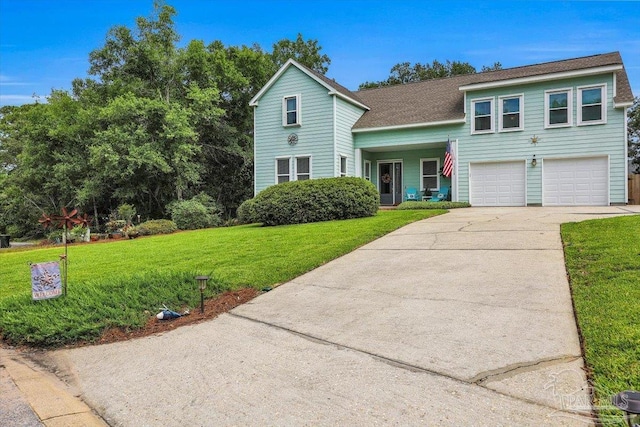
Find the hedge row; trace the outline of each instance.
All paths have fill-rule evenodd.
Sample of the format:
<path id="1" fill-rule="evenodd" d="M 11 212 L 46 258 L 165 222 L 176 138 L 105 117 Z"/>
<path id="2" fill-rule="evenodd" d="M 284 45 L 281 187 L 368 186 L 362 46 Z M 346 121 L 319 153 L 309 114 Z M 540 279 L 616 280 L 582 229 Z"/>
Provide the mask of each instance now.
<path id="1" fill-rule="evenodd" d="M 440 202 L 418 201 L 407 201 L 409 202 L 404 202 L 397 206 L 397 209 L 404 210 L 434 209 L 445 209 L 464 208 L 472 206 L 467 202 L 456 202 L 444 201 Z"/>
<path id="2" fill-rule="evenodd" d="M 165 234 L 169 234 L 177 231 L 178 227 L 173 221 L 164 219 L 158 220 L 150 220 L 143 223 L 135 227 L 137 232 L 141 235 L 145 236 L 150 235 Z"/>
<path id="3" fill-rule="evenodd" d="M 351 177 L 339 177 L 287 182 L 272 186 L 262 191 L 253 199 L 246 201 L 239 207 L 237 212 L 239 220 L 244 223 L 251 223 L 258 222 L 264 225 L 278 225 L 304 223 L 374 216 L 379 208 L 379 195 L 374 185 L 364 179 Z"/>

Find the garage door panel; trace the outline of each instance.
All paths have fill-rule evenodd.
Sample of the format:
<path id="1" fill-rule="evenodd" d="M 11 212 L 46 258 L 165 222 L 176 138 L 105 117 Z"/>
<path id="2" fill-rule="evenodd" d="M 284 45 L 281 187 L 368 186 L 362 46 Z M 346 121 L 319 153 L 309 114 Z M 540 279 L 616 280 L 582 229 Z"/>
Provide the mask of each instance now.
<path id="1" fill-rule="evenodd" d="M 525 205 L 525 161 L 517 162 L 475 163 L 470 164 L 470 188 L 471 204 L 475 206 L 521 206 Z"/>
<path id="2" fill-rule="evenodd" d="M 609 181 L 608 160 L 605 156 L 595 158 L 561 159 L 544 159 L 543 177 L 544 205 L 549 206 L 603 205 L 608 205 L 608 193 Z"/>

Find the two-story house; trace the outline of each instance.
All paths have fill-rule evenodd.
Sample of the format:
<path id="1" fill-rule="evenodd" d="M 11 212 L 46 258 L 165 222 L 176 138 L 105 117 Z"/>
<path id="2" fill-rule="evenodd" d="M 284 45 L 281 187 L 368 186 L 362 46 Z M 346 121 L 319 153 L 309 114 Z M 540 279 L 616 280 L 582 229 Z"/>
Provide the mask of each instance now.
<path id="1" fill-rule="evenodd" d="M 633 96 L 620 54 L 610 53 L 481 73 L 364 90 L 354 92 L 292 60 L 283 65 L 251 101 L 254 111 L 255 194 L 269 186 L 286 181 L 326 177 L 359 176 L 374 182 L 380 192 L 382 204 L 398 204 L 406 198 L 406 189 L 412 187 L 422 191 L 449 188 L 452 201 L 469 201 L 473 206 L 598 205 L 623 204 L 627 202 L 627 151 L 626 134 L 627 108 L 632 105 Z M 447 149 L 453 160 L 451 173 L 441 171 Z"/>

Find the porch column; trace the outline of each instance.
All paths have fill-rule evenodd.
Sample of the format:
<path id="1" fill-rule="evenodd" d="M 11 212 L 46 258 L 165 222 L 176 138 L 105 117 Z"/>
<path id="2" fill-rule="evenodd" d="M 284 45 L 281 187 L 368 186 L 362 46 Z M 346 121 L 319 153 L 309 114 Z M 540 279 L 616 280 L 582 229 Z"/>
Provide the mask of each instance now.
<path id="1" fill-rule="evenodd" d="M 458 200 L 458 183 L 459 185 L 458 178 L 458 139 L 455 139 L 452 144 L 453 169 L 452 174 L 451 184 L 452 188 L 452 201 L 456 202 L 460 200 Z"/>
<path id="2" fill-rule="evenodd" d="M 355 176 L 358 177 L 363 177 L 362 172 L 362 158 L 361 149 L 357 148 L 355 150 Z"/>

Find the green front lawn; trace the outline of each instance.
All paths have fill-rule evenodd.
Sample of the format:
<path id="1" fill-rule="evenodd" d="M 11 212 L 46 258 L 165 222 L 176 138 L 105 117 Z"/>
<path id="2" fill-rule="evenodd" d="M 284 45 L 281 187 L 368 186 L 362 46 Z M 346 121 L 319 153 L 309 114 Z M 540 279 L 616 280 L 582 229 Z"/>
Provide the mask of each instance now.
<path id="1" fill-rule="evenodd" d="M 444 213 L 444 211 L 380 211 L 375 217 L 276 227 L 262 227 L 255 225 L 200 230 L 138 239 L 69 246 L 69 276 L 68 295 L 57 299 L 35 302 L 31 300 L 29 262 L 55 261 L 63 251 L 62 247 L 36 248 L 29 251 L 0 251 L 0 333 L 9 343 L 45 346 L 57 346 L 84 340 L 96 340 L 107 327 L 139 328 L 163 304 L 175 309 L 185 306 L 195 307 L 200 301 L 193 277 L 198 274 L 212 275 L 206 294 L 211 296 L 226 290 L 244 287 L 262 288 L 284 282 L 321 265 L 408 223 Z"/>
<path id="2" fill-rule="evenodd" d="M 591 374 L 596 394 L 596 406 L 610 405 L 611 396 L 623 390 L 640 390 L 640 215 L 565 224 L 560 228 L 565 246 L 565 257 L 571 283 L 576 313 L 583 339 L 586 361 Z M 617 411 L 601 411 L 602 421 L 621 420 L 621 413 Z"/>

